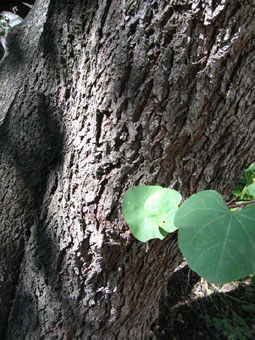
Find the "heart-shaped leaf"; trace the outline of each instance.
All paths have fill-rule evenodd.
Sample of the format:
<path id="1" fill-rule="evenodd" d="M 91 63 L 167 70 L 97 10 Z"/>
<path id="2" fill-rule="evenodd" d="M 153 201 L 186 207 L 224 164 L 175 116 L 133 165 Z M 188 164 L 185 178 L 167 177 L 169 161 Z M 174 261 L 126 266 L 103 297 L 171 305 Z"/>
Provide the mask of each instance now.
<path id="1" fill-rule="evenodd" d="M 190 197 L 178 210 L 175 216 L 174 222 L 179 229 L 178 234 L 178 240 L 179 246 L 191 269 L 209 281 L 220 284 L 233 281 L 255 273 L 255 205 L 253 204 L 241 210 L 235 211 L 230 211 L 226 206 L 222 198 L 215 190 L 202 191 Z"/>
<path id="2" fill-rule="evenodd" d="M 163 239 L 168 233 L 177 230 L 173 223 L 174 217 L 181 199 L 181 195 L 176 191 L 171 189 L 163 188 L 160 186 L 138 186 L 128 190 L 124 196 L 122 208 L 124 218 L 129 225 L 132 233 L 138 240 L 145 242 L 151 239 L 156 238 Z"/>

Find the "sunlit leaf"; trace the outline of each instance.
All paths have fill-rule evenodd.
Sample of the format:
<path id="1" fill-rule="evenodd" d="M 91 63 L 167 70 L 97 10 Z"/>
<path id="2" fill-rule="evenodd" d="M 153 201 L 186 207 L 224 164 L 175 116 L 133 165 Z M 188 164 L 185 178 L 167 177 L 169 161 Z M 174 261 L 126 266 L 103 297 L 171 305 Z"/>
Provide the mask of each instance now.
<path id="1" fill-rule="evenodd" d="M 124 196 L 122 208 L 124 218 L 129 225 L 131 233 L 139 240 L 145 242 L 150 239 L 157 238 L 162 239 L 168 234 L 165 232 L 172 232 L 176 229 L 173 223 L 174 217 L 181 199 L 181 195 L 174 190 L 160 187 L 161 186 L 138 186 L 128 190 Z"/>

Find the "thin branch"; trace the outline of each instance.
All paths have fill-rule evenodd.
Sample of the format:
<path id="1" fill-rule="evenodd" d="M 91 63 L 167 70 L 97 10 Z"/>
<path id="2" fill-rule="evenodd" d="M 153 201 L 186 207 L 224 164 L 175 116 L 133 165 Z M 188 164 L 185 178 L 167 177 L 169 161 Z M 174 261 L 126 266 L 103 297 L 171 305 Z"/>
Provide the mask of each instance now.
<path id="1" fill-rule="evenodd" d="M 34 6 L 32 5 L 31 5 L 25 2 L 23 2 L 21 3 L 31 8 Z"/>
<path id="2" fill-rule="evenodd" d="M 243 195 L 244 195 L 248 188 L 249 187 L 245 186 L 242 191 L 231 200 L 228 204 L 229 204 L 235 201 L 240 197 Z"/>
<path id="3" fill-rule="evenodd" d="M 229 209 L 241 207 L 239 208 L 242 208 L 250 204 L 254 204 L 255 202 L 255 200 L 248 200 L 250 201 L 240 203 L 230 204 L 231 202 L 228 203 L 227 206 Z"/>

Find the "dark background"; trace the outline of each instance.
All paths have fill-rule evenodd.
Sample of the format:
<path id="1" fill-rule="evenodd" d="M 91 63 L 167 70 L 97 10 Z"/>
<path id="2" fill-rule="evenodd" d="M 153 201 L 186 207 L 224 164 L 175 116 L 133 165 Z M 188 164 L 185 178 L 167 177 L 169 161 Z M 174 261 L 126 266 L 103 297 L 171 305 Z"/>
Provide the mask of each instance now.
<path id="1" fill-rule="evenodd" d="M 14 12 L 23 18 L 27 15 L 31 8 L 23 3 L 26 3 L 32 6 L 35 2 L 35 0 L 28 0 L 24 1 L 20 0 L 21 1 L 15 1 L 1 0 L 0 3 L 0 13 L 3 11 L 9 11 L 13 12 L 15 10 L 13 10 L 16 6 L 16 12 Z"/>

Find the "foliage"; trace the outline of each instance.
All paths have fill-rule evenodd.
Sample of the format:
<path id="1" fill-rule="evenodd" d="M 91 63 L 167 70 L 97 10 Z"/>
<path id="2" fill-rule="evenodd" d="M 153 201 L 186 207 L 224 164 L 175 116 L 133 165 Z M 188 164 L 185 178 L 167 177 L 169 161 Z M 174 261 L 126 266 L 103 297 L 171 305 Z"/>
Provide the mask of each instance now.
<path id="1" fill-rule="evenodd" d="M 174 190 L 163 188 L 159 186 L 139 186 L 129 189 L 126 193 L 123 200 L 123 216 L 130 226 L 130 230 L 137 239 L 144 242 L 154 238 L 162 239 L 169 233 L 178 229 L 178 244 L 191 269 L 209 281 L 220 284 L 233 281 L 249 275 L 255 273 L 255 205 L 255 201 L 249 201 L 255 198 L 253 194 L 255 174 L 255 166 L 251 165 L 244 173 L 243 186 L 236 187 L 233 193 L 234 197 L 227 207 L 222 198 L 216 191 L 210 190 L 202 191 L 189 197 L 180 207 L 181 195 Z"/>
<path id="2" fill-rule="evenodd" d="M 163 239 L 169 232 L 173 232 L 177 229 L 173 223 L 175 214 L 182 197 L 177 191 L 160 187 L 161 186 L 138 186 L 128 190 L 125 195 L 123 202 L 123 215 L 125 219 L 130 226 L 130 230 L 137 239 L 144 242 L 154 238 L 158 238 Z"/>
<path id="3" fill-rule="evenodd" d="M 251 164 L 245 171 L 237 186 L 234 188 L 233 193 L 235 200 L 241 203 L 246 201 L 249 200 L 254 200 L 255 198 L 255 164 Z"/>
<path id="4" fill-rule="evenodd" d="M 243 209 L 231 212 L 226 206 L 222 198 L 216 191 L 208 190 L 191 196 L 180 208 L 177 213 L 175 219 L 175 223 L 179 227 L 178 242 L 181 251 L 189 264 L 190 268 L 210 282 L 221 283 L 230 282 L 255 272 L 255 247 L 254 243 L 255 239 L 255 205 L 250 205 Z"/>
<path id="5" fill-rule="evenodd" d="M 222 317 L 224 318 L 218 318 L 216 317 L 212 318 L 208 315 L 205 315 L 205 321 L 208 327 L 213 327 L 228 340 L 246 340 L 252 337 L 252 333 L 248 326 L 246 322 L 241 316 L 237 315 L 236 315 L 231 318 Z"/>

